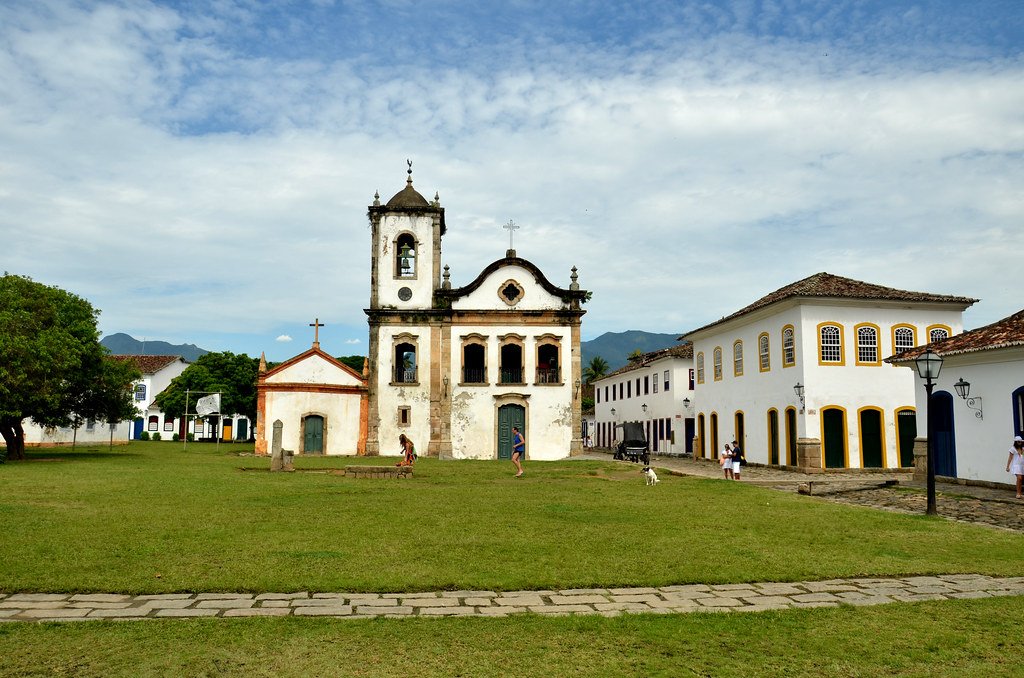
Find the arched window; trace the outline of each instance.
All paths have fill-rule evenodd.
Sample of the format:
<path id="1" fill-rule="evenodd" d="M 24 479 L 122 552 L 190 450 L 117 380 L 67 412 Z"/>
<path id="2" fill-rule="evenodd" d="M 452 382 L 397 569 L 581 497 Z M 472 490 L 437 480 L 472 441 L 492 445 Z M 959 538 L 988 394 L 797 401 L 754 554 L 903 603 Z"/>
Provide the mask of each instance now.
<path id="1" fill-rule="evenodd" d="M 699 351 L 696 358 L 696 376 L 697 384 L 703 384 L 705 380 L 704 353 Z"/>
<path id="2" fill-rule="evenodd" d="M 878 327 L 872 324 L 865 323 L 855 327 L 857 339 L 857 354 L 856 365 L 881 365 L 878 341 L 879 333 Z"/>
<path id="3" fill-rule="evenodd" d="M 795 363 L 795 351 L 794 328 L 791 324 L 783 327 L 782 334 L 783 362 L 783 367 L 792 367 Z"/>
<path id="4" fill-rule="evenodd" d="M 560 337 L 548 334 L 536 337 L 536 383 L 543 384 L 562 384 L 560 349 Z"/>
<path id="5" fill-rule="evenodd" d="M 734 376 L 738 377 L 743 375 L 743 344 L 742 340 L 734 341 L 733 348 Z"/>
<path id="6" fill-rule="evenodd" d="M 407 333 L 402 333 L 393 337 L 392 366 L 393 383 L 404 383 L 409 384 L 418 383 L 418 357 L 417 336 Z"/>
<path id="7" fill-rule="evenodd" d="M 475 334 L 461 337 L 462 341 L 462 375 L 461 384 L 482 384 L 487 383 L 486 350 L 486 337 Z"/>
<path id="8" fill-rule="evenodd" d="M 147 424 L 148 431 L 159 431 L 159 417 L 156 415 L 150 415 L 148 419 L 148 426 Z"/>
<path id="9" fill-rule="evenodd" d="M 718 381 L 722 379 L 722 347 L 715 347 L 713 355 L 713 362 L 714 380 Z"/>
<path id="10" fill-rule="evenodd" d="M 818 326 L 819 338 L 819 364 L 826 365 L 844 365 L 843 335 L 842 326 L 830 323 L 823 323 Z"/>
<path id="11" fill-rule="evenodd" d="M 927 330 L 929 338 L 929 342 L 936 342 L 948 338 L 951 334 L 951 329 L 945 325 L 931 325 Z"/>
<path id="12" fill-rule="evenodd" d="M 759 371 L 764 372 L 770 370 L 770 345 L 768 333 L 761 333 L 758 338 L 759 366 Z"/>
<path id="13" fill-rule="evenodd" d="M 909 325 L 900 325 L 892 327 L 892 337 L 893 353 L 896 354 L 916 346 L 916 332 L 914 327 Z"/>
<path id="14" fill-rule="evenodd" d="M 517 335 L 505 335 L 498 338 L 500 342 L 499 355 L 499 384 L 514 384 L 521 385 L 525 383 L 524 378 L 523 361 L 524 357 L 523 344 L 525 337 Z"/>
<path id="15" fill-rule="evenodd" d="M 416 242 L 414 236 L 409 233 L 402 233 L 396 239 L 394 243 L 394 253 L 395 259 L 394 278 L 415 278 L 417 268 L 416 264 L 417 256 Z"/>

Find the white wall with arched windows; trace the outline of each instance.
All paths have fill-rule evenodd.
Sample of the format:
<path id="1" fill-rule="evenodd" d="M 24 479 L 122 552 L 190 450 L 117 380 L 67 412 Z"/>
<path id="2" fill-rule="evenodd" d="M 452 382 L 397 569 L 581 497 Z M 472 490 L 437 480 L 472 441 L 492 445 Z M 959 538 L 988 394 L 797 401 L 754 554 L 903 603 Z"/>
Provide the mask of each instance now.
<path id="1" fill-rule="evenodd" d="M 796 437 L 822 440 L 822 408 L 831 408 L 830 423 L 834 427 L 836 412 L 846 412 L 842 436 L 843 464 L 856 468 L 864 466 L 861 448 L 863 438 L 869 452 L 868 465 L 876 465 L 878 444 L 885 446 L 881 462 L 891 468 L 899 465 L 896 410 L 915 407 L 913 374 L 882 362 L 913 339 L 919 342 L 934 328 L 947 328 L 952 335 L 962 332 L 961 309 L 850 301 L 840 303 L 810 300 L 764 308 L 685 336 L 693 341 L 694 356 L 704 355 L 708 367 L 702 384 L 698 379 L 693 405 L 695 416 L 718 413 L 720 442 L 735 437 L 735 413 L 744 413 L 743 446 L 750 461 L 768 463 L 774 446 L 782 463 L 789 462 L 789 408 L 796 408 Z M 798 382 L 805 390 L 803 409 L 793 388 Z M 712 360 L 721 352 L 723 365 L 719 375 Z M 772 410 L 777 412 L 777 425 L 764 425 Z M 879 416 L 858 417 L 862 411 L 879 412 Z M 773 429 L 780 436 L 777 444 L 768 438 Z M 861 431 L 861 418 L 871 430 Z M 748 356 L 736 353 L 744 348 Z"/>

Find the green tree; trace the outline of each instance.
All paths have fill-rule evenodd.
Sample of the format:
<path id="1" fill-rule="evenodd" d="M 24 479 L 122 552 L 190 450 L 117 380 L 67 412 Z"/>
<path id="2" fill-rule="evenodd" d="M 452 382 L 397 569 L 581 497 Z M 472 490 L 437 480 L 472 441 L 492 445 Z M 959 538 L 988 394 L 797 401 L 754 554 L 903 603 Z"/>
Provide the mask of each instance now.
<path id="1" fill-rule="evenodd" d="M 352 355 L 350 356 L 338 356 L 336 359 L 340 362 L 350 367 L 361 375 L 362 373 L 365 357 L 357 355 Z"/>
<path id="2" fill-rule="evenodd" d="M 588 384 L 607 375 L 609 369 L 609 365 L 606 360 L 599 356 L 595 356 L 584 369 L 583 373 L 586 384 Z"/>
<path id="3" fill-rule="evenodd" d="M 101 419 L 122 416 L 112 404 L 108 411 L 105 406 L 116 400 L 116 394 L 130 387 L 132 373 L 113 366 L 99 342 L 99 333 L 96 325 L 98 313 L 87 300 L 59 288 L 38 283 L 26 277 L 5 273 L 0 279 L 0 432 L 7 445 L 7 459 L 24 459 L 24 419 L 29 418 L 41 426 L 69 426 L 86 418 Z"/>
<path id="4" fill-rule="evenodd" d="M 167 416 L 184 417 L 187 397 L 189 411 L 194 414 L 196 399 L 209 392 L 221 392 L 221 414 L 242 414 L 254 422 L 256 417 L 256 387 L 258 374 L 259 360 L 244 354 L 236 354 L 229 352 L 205 353 L 174 379 L 166 389 L 156 396 L 155 403 Z M 216 422 L 220 417 L 212 416 L 207 418 Z"/>

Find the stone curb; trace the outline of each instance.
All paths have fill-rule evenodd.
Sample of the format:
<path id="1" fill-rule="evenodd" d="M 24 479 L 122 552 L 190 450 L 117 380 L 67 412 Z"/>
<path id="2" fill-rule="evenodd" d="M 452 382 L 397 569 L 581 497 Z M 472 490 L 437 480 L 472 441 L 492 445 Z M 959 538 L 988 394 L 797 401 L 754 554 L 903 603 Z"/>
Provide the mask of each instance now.
<path id="1" fill-rule="evenodd" d="M 951 600 L 1005 596 L 1024 596 L 1024 577 L 991 577 L 977 573 L 897 578 L 857 578 L 816 581 L 710 585 L 678 585 L 655 587 L 498 592 L 490 591 L 455 591 L 412 593 L 268 593 L 258 594 L 208 593 L 155 595 L 0 593 L 0 622 L 130 620 L 168 618 L 285 616 L 351 619 L 455 616 L 492 617 L 529 612 L 542 615 L 584 614 L 610 616 L 627 613 L 750 612 L 808 607 L 835 607 L 841 605 L 871 605 L 930 600 Z"/>

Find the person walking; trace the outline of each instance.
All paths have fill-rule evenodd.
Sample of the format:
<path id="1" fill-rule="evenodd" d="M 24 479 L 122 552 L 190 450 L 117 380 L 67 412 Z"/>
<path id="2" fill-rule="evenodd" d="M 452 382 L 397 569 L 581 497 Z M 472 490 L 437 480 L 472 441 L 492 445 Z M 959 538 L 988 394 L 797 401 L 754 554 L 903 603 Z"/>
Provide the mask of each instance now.
<path id="1" fill-rule="evenodd" d="M 1016 498 L 1020 499 L 1024 497 L 1022 493 L 1022 484 L 1024 484 L 1024 439 L 1020 435 L 1016 436 L 1010 449 L 1006 467 L 1007 472 L 1014 474 L 1016 477 Z"/>
<path id="2" fill-rule="evenodd" d="M 512 426 L 512 455 L 511 459 L 517 470 L 515 477 L 522 477 L 524 472 L 520 461 L 525 453 L 525 440 L 517 427 Z"/>

